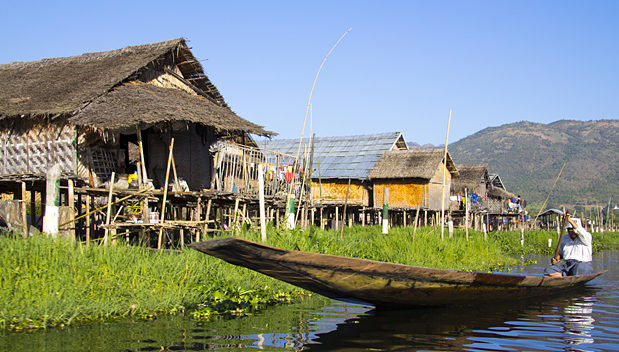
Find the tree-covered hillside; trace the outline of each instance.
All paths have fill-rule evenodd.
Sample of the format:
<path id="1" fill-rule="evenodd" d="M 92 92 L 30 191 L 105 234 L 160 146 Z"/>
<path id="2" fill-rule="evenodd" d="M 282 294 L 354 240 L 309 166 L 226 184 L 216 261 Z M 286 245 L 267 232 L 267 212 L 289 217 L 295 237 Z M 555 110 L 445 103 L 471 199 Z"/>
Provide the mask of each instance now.
<path id="1" fill-rule="evenodd" d="M 613 204 L 619 203 L 619 120 L 578 121 L 562 120 L 548 124 L 522 122 L 487 128 L 450 145 L 449 150 L 456 163 L 465 164 L 488 163 L 490 173 L 498 173 L 509 191 L 518 194 L 528 201 L 529 209 L 538 211 L 552 190 L 545 209 L 563 207 L 582 211 L 584 205 L 607 205 L 611 196 Z M 564 169 L 553 190 L 553 186 L 564 164 Z"/>

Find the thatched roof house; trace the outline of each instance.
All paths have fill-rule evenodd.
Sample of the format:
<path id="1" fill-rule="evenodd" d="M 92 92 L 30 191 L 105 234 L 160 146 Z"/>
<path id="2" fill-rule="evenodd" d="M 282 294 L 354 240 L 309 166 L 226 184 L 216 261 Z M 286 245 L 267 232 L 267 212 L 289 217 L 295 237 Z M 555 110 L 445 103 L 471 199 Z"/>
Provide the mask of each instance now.
<path id="1" fill-rule="evenodd" d="M 48 168 L 55 164 L 61 164 L 63 176 L 93 183 L 92 179 L 103 181 L 109 173 L 135 159 L 129 155 L 139 141 L 139 130 L 142 134 L 149 177 L 155 179 L 165 165 L 170 138 L 176 137 L 174 152 L 177 168 L 193 189 L 209 188 L 212 166 L 209 146 L 219 140 L 231 139 L 240 144 L 254 144 L 249 134 L 268 136 L 275 134 L 240 117 L 231 110 L 217 89 L 205 74 L 202 65 L 194 56 L 183 37 L 159 43 L 128 47 L 116 50 L 29 62 L 17 62 L 0 65 L 0 139 L 3 157 L 0 167 L 0 180 L 23 179 L 41 179 Z M 207 165 L 198 170 L 196 165 Z"/>
<path id="2" fill-rule="evenodd" d="M 369 179 L 392 179 L 409 178 L 430 179 L 434 177 L 441 164 L 444 160 L 445 154 L 443 149 L 421 149 L 417 148 L 409 150 L 397 150 L 385 152 L 381 157 L 369 174 Z M 446 166 L 449 173 L 454 177 L 458 177 L 459 173 L 449 153 L 447 153 L 447 159 Z"/>
<path id="3" fill-rule="evenodd" d="M 312 195 L 314 200 L 321 203 L 343 204 L 346 200 L 348 205 L 370 205 L 371 195 L 368 176 L 384 152 L 392 150 L 407 150 L 407 144 L 401 131 L 374 134 L 330 137 L 316 137 L 313 141 L 308 138 L 303 139 L 300 149 L 303 156 L 305 150 L 312 154 Z M 299 148 L 299 139 L 273 139 L 273 140 L 257 142 L 261 149 L 274 151 L 295 156 Z M 351 184 L 348 188 L 348 180 L 351 180 Z"/>
<path id="4" fill-rule="evenodd" d="M 372 180 L 374 191 L 374 204 L 378 205 L 382 204 L 383 188 L 389 188 L 389 206 L 400 208 L 422 208 L 432 210 L 441 210 L 443 194 L 448 205 L 450 192 L 443 192 L 443 183 L 449 189 L 452 179 L 460 176 L 449 152 L 446 158 L 444 149 L 415 149 L 407 150 L 397 150 L 385 152 L 370 173 L 368 177 Z"/>
<path id="5" fill-rule="evenodd" d="M 472 193 L 485 194 L 486 192 L 486 187 L 489 181 L 488 164 L 458 164 L 456 167 L 459 173 L 459 178 L 453 179 L 451 185 L 451 195 L 463 195 Z"/>
<path id="6" fill-rule="evenodd" d="M 244 131 L 260 135 L 272 134 L 258 126 L 237 116 L 227 105 L 217 89 L 205 74 L 201 65 L 191 52 L 184 39 L 180 38 L 159 43 L 128 47 L 111 51 L 85 54 L 71 57 L 45 59 L 33 62 L 17 62 L 0 65 L 0 121 L 12 117 L 54 119 L 66 114 L 74 125 L 107 129 L 116 129 L 124 127 L 134 127 L 136 123 L 151 123 L 165 121 L 191 121 L 232 131 Z M 153 80 L 160 81 L 159 87 L 153 84 Z M 180 94 L 179 90 L 184 90 L 189 94 Z M 176 88 L 172 92 L 165 88 Z"/>

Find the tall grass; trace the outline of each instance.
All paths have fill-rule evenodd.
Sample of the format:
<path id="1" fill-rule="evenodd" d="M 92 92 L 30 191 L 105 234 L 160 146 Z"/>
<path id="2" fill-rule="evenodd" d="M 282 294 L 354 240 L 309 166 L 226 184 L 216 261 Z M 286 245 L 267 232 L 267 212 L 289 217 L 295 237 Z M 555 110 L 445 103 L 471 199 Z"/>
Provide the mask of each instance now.
<path id="1" fill-rule="evenodd" d="M 304 230 L 290 230 L 286 231 L 270 228 L 266 244 L 277 247 L 289 249 L 360 258 L 409 265 L 461 270 L 484 271 L 515 264 L 516 260 L 501 251 L 501 247 L 492 239 L 485 240 L 483 234 L 470 231 L 468 242 L 463 231 L 455 231 L 453 238 L 446 238 L 442 241 L 432 228 L 428 227 L 418 229 L 414 237 L 412 228 L 391 228 L 388 235 L 382 235 L 382 226 L 368 227 L 355 226 L 345 229 L 344 234 L 340 240 L 340 231 L 334 230 L 322 230 L 315 228 Z M 241 233 L 240 236 L 255 241 L 260 241 L 259 233 L 247 231 Z"/>
<path id="2" fill-rule="evenodd" d="M 219 314 L 244 314 L 278 301 L 306 295 L 306 291 L 246 269 L 228 264 L 220 260 L 190 249 L 178 251 L 157 251 L 120 244 L 105 246 L 86 246 L 63 240 L 54 241 L 44 236 L 36 236 L 25 239 L 15 235 L 0 235 L 0 329 L 34 328 L 67 324 L 77 321 L 85 321 L 127 316 L 139 318 L 152 318 L 159 314 L 189 311 L 196 317 L 209 317 Z M 531 252 L 553 252 L 554 248 L 548 248 L 548 237 L 556 243 L 556 232 L 526 232 L 524 247 L 520 241 L 520 232 L 491 232 L 486 239 L 481 232 L 469 231 L 468 242 L 463 231 L 456 230 L 453 237 L 445 236 L 444 240 L 431 228 L 419 228 L 414 237 L 412 228 L 391 228 L 388 235 L 382 235 L 380 226 L 346 228 L 341 239 L 339 231 L 329 230 L 324 231 L 317 228 L 286 230 L 269 227 L 266 244 L 282 248 L 353 257 L 418 266 L 478 271 L 497 270 L 517 263 L 516 255 Z M 619 235 L 615 233 L 594 234 L 595 249 L 619 246 Z M 222 234 L 218 236 L 237 236 L 260 242 L 260 233 L 245 226 L 241 232 Z"/>
<path id="3" fill-rule="evenodd" d="M 154 251 L 139 247 L 117 246 L 86 247 L 63 240 L 53 241 L 44 236 L 25 239 L 13 235 L 0 237 L 0 328 L 44 327 L 71 323 L 75 318 L 82 321 L 124 316 L 151 317 L 157 314 L 178 312 L 202 303 L 215 304 L 228 298 L 246 295 L 250 292 L 262 302 L 277 298 L 282 293 L 300 293 L 302 290 L 243 268 L 236 267 L 192 250 L 178 252 Z"/>

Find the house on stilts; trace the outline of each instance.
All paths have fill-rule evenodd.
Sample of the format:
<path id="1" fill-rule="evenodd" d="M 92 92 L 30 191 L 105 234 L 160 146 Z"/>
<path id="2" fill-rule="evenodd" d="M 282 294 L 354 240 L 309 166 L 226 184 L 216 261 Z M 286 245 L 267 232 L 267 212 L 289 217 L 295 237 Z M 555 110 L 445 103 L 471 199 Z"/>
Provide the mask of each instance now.
<path id="1" fill-rule="evenodd" d="M 490 174 L 488 170 L 489 164 L 458 164 L 456 166 L 460 174 L 459 178 L 452 181 L 450 192 L 451 200 L 451 210 L 456 226 L 480 229 L 484 223 L 489 231 L 507 228 L 512 228 L 526 220 L 526 201 L 506 190 L 498 174 Z M 468 225 L 464 222 L 468 221 Z"/>
<path id="2" fill-rule="evenodd" d="M 350 224 L 355 223 L 363 224 L 376 223 L 378 210 L 383 204 L 374 205 L 374 190 L 368 176 L 385 151 L 407 150 L 408 146 L 401 131 L 363 135 L 303 138 L 300 143 L 299 139 L 275 139 L 256 142 L 262 150 L 273 151 L 295 157 L 299 155 L 299 167 L 309 171 L 311 182 L 303 194 L 299 193 L 297 199 L 302 205 L 300 218 L 321 226 L 337 228 L 344 219 Z M 302 214 L 306 206 L 309 213 Z"/>
<path id="3" fill-rule="evenodd" d="M 29 233 L 28 224 L 41 229 L 46 193 L 46 172 L 56 165 L 60 168 L 60 204 L 63 229 L 77 234 L 80 240 L 106 239 L 113 234 L 131 236 L 138 232 L 143 240 L 149 240 L 149 231 L 159 230 L 159 247 L 163 230 L 169 244 L 186 242 L 185 229 L 196 235 L 214 226 L 250 218 L 249 213 L 239 210 L 257 203 L 257 163 L 279 155 L 258 153 L 252 135 L 269 137 L 276 134 L 238 116 L 231 110 L 183 38 L 158 43 L 127 47 L 123 49 L 29 62 L 17 62 L 0 65 L 0 192 L 13 199 L 13 211 L 4 211 L 18 230 Z M 75 222 L 71 220 L 105 204 L 111 204 L 111 217 L 100 210 Z M 282 203 L 273 191 L 268 201 Z M 116 204 L 111 201 L 127 197 L 128 201 Z"/>
<path id="4" fill-rule="evenodd" d="M 418 222 L 423 221 L 424 225 L 440 223 L 440 215 L 449 214 L 449 191 L 453 179 L 459 177 L 459 172 L 452 159 L 450 154 L 443 149 L 435 149 L 416 148 L 408 150 L 387 151 L 383 154 L 369 175 L 374 191 L 374 204 L 383 204 L 383 196 L 390 209 L 390 224 L 399 224 L 405 226 L 412 224 L 416 218 Z M 387 198 L 384 193 L 388 192 Z"/>

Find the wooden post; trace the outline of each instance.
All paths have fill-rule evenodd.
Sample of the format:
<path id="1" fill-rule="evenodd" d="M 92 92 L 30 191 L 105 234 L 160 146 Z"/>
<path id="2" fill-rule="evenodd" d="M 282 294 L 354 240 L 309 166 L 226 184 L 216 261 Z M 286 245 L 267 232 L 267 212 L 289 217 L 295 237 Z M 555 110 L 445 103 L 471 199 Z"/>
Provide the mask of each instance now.
<path id="1" fill-rule="evenodd" d="M 21 204 L 22 226 L 22 237 L 26 239 L 29 235 L 27 217 L 27 213 L 26 209 L 27 209 L 26 203 L 27 205 L 26 192 L 26 183 L 22 181 L 21 184 L 21 197 L 22 199 Z"/>
<path id="2" fill-rule="evenodd" d="M 141 167 L 141 173 L 143 185 L 145 187 L 148 182 L 147 179 L 147 173 L 145 164 L 145 160 L 143 146 L 143 142 L 141 132 L 139 125 L 136 125 L 136 129 L 138 142 L 139 149 L 141 162 L 140 161 Z M 146 220 L 148 219 L 143 219 Z"/>
<path id="3" fill-rule="evenodd" d="M 383 190 L 383 215 L 382 226 L 383 224 L 382 230 L 382 234 L 388 234 L 388 226 L 389 228 L 388 219 L 388 207 L 389 193 L 389 189 L 385 187 Z"/>
<path id="4" fill-rule="evenodd" d="M 74 190 L 74 183 L 72 179 L 68 179 L 68 196 L 69 216 L 71 219 L 75 218 L 75 208 L 74 195 L 75 197 Z M 71 223 L 70 227 L 69 234 L 72 240 L 75 240 L 75 223 Z"/>
<path id="5" fill-rule="evenodd" d="M 31 224 L 32 226 L 36 226 L 37 222 L 36 211 L 36 191 L 31 189 L 30 194 L 30 198 L 31 220 Z"/>
<path id="6" fill-rule="evenodd" d="M 465 223 L 466 239 L 467 243 L 469 239 L 469 207 L 468 194 L 468 190 L 469 189 L 465 188 Z"/>
<path id="7" fill-rule="evenodd" d="M 259 210 L 260 218 L 261 240 L 263 243 L 267 241 L 266 228 L 265 209 L 264 186 L 264 165 L 260 164 L 258 166 L 258 175 L 259 197 Z"/>
<path id="8" fill-rule="evenodd" d="M 208 233 L 208 222 L 209 222 L 212 203 L 212 199 L 209 199 L 207 205 L 207 209 L 205 217 L 205 221 L 203 229 L 204 229 L 202 236 L 202 240 L 206 240 L 206 236 Z"/>
<path id="9" fill-rule="evenodd" d="M 169 150 L 169 155 L 167 164 L 165 181 L 163 187 L 164 194 L 163 197 L 161 209 L 161 216 L 159 233 L 158 238 L 158 249 L 160 249 L 162 245 L 163 228 L 164 224 L 165 214 L 165 207 L 167 199 L 167 195 L 169 176 L 170 169 L 172 158 L 173 149 L 174 143 L 174 138 L 172 138 L 170 143 Z"/>
<path id="10" fill-rule="evenodd" d="M 195 213 L 195 222 L 196 220 L 198 225 L 201 221 L 202 205 L 202 198 L 200 197 L 198 197 L 197 201 L 197 205 Z M 195 233 L 195 237 L 194 241 L 197 242 L 199 242 L 200 231 L 196 231 Z"/>
<path id="11" fill-rule="evenodd" d="M 418 204 L 415 217 L 414 226 L 413 236 L 413 240 L 415 239 L 417 227 L 419 214 L 420 210 L 420 206 Z"/>
<path id="12" fill-rule="evenodd" d="M 107 205 L 106 224 L 107 225 L 104 232 L 104 244 L 107 244 L 109 239 L 109 227 L 111 219 L 111 207 L 113 192 L 115 176 L 115 172 L 112 172 L 111 177 L 109 184 L 108 201 Z"/>
<path id="13" fill-rule="evenodd" d="M 348 182 L 347 191 L 345 199 L 344 210 L 342 217 L 342 223 L 341 228 L 340 239 L 342 239 L 343 235 L 344 221 L 345 223 L 347 209 L 347 205 L 349 194 L 351 180 L 349 177 Z"/>
<path id="14" fill-rule="evenodd" d="M 91 221 L 90 216 L 86 216 L 86 244 L 88 247 L 90 243 L 91 231 Z M 91 200 L 91 196 L 90 195 L 86 195 L 86 214 L 89 214 L 90 212 Z"/>

